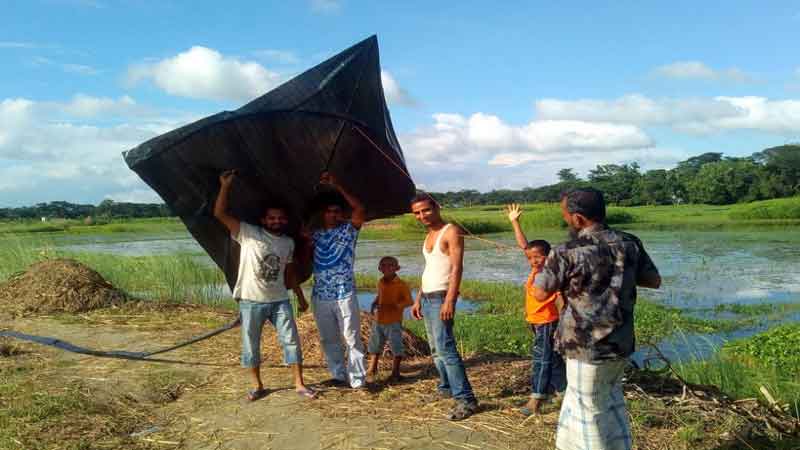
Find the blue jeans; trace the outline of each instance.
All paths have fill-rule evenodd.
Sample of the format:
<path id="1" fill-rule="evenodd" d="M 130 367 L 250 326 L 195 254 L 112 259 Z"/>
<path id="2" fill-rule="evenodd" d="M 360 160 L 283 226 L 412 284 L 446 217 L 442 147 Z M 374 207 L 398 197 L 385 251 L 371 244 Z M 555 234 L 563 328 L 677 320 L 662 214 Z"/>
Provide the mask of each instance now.
<path id="1" fill-rule="evenodd" d="M 260 344 L 263 325 L 268 320 L 275 328 L 278 340 L 283 348 L 284 364 L 298 364 L 302 362 L 302 355 L 295 321 L 289 299 L 283 301 L 263 303 L 240 300 L 239 304 L 241 323 L 242 351 L 241 356 L 241 366 L 247 368 L 259 367 L 261 362 Z"/>
<path id="2" fill-rule="evenodd" d="M 537 399 L 546 399 L 555 392 L 563 392 L 566 387 L 566 368 L 562 358 L 553 348 L 555 330 L 558 326 L 558 320 L 550 323 L 539 325 L 531 325 L 534 336 L 532 355 L 531 383 L 532 389 L 531 397 Z"/>
<path id="3" fill-rule="evenodd" d="M 472 403 L 476 401 L 472 388 L 467 377 L 464 364 L 457 348 L 453 332 L 453 320 L 444 321 L 440 319 L 440 310 L 444 300 L 444 292 L 428 293 L 423 293 L 421 305 L 426 332 L 431 349 L 434 363 L 440 376 L 439 391 L 450 393 L 455 400 L 467 403 Z"/>

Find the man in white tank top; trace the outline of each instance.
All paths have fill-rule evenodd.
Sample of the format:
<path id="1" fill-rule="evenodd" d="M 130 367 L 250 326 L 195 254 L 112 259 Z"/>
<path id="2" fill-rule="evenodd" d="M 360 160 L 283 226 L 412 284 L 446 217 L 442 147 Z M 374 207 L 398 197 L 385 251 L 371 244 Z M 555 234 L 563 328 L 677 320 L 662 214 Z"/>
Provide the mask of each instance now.
<path id="1" fill-rule="evenodd" d="M 421 286 L 412 309 L 412 317 L 424 320 L 428 342 L 431 347 L 434 363 L 440 376 L 438 392 L 441 397 L 452 397 L 457 401 L 449 416 L 449 420 L 462 420 L 477 412 L 477 402 L 466 374 L 464 364 L 458 351 L 453 333 L 455 307 L 458 296 L 463 270 L 464 241 L 462 231 L 458 226 L 444 222 L 440 214 L 439 206 L 428 194 L 420 193 L 411 202 L 412 213 L 428 230 L 422 250 L 425 261 L 425 268 L 423 272 Z"/>

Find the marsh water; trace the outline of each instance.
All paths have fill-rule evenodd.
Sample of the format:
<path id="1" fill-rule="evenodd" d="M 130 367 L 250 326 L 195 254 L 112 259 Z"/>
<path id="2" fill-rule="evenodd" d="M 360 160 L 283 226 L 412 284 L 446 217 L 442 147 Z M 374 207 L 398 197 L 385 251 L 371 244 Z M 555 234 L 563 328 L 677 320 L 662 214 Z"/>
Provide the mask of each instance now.
<path id="1" fill-rule="evenodd" d="M 731 304 L 786 303 L 800 302 L 800 233 L 792 229 L 768 229 L 764 231 L 633 231 L 640 238 L 663 276 L 663 287 L 659 290 L 641 289 L 640 295 L 703 317 L 713 317 L 715 306 Z M 485 281 L 505 281 L 522 284 L 530 270 L 522 253 L 514 248 L 513 235 L 494 235 L 489 238 L 500 245 L 468 238 L 465 259 L 464 278 Z M 115 236 L 85 237 L 61 243 L 69 250 L 107 253 L 134 256 L 180 253 L 190 253 L 211 265 L 210 260 L 189 235 L 148 236 Z M 377 274 L 377 263 L 381 256 L 393 255 L 399 258 L 402 276 L 419 276 L 423 265 L 420 241 L 372 241 L 363 239 L 358 242 L 356 272 Z M 670 354 L 681 356 L 691 344 L 695 354 L 703 354 L 726 339 L 752 334 L 770 324 L 761 323 L 723 335 L 688 336 L 664 342 Z M 541 236 L 555 244 L 565 239 L 564 232 L 549 232 Z M 364 293 L 360 299 L 363 307 L 371 303 L 372 295 Z M 780 320 L 800 320 L 800 314 L 788 314 Z M 474 309 L 470 302 L 464 302 L 466 309 Z"/>

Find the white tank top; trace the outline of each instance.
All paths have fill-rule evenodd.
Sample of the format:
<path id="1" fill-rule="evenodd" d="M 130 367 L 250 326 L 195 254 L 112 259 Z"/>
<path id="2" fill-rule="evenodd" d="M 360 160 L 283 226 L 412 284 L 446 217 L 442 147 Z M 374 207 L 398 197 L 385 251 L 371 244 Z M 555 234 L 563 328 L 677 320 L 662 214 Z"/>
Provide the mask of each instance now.
<path id="1" fill-rule="evenodd" d="M 425 246 L 427 238 L 423 241 L 423 246 L 422 250 L 425 261 L 425 268 L 422 275 L 421 284 L 422 293 L 430 293 L 440 291 L 445 291 L 448 289 L 451 267 L 449 256 L 444 254 L 441 250 L 440 243 L 443 236 L 450 224 L 446 224 L 439 232 L 432 249 L 429 253 Z"/>

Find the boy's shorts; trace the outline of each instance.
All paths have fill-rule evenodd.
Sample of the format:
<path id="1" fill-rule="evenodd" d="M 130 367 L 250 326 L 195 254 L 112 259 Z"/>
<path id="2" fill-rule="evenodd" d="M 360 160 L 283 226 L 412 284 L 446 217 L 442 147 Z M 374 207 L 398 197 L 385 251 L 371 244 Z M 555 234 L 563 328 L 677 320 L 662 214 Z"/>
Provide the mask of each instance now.
<path id="1" fill-rule="evenodd" d="M 388 337 L 390 349 L 395 357 L 404 357 L 404 346 L 402 338 L 402 323 L 398 322 L 389 324 L 380 324 L 376 321 L 373 323 L 372 330 L 368 345 L 368 353 L 373 354 L 381 354 L 385 343 Z"/>

